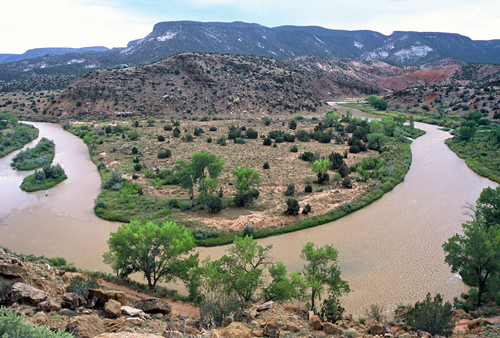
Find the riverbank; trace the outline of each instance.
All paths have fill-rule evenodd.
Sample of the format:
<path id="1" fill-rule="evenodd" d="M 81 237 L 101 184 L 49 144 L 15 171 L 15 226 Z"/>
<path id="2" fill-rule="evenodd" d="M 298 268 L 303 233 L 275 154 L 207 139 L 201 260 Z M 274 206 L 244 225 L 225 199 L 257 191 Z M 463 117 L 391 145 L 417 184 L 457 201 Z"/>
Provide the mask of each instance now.
<path id="1" fill-rule="evenodd" d="M 84 139 L 104 182 L 113 170 L 122 174 L 129 181 L 122 190 L 105 189 L 98 195 L 95 211 L 98 216 L 111 221 L 128 222 L 132 219 L 162 222 L 170 219 L 193 230 L 199 246 L 225 245 L 245 231 L 258 238 L 281 234 L 327 223 L 351 213 L 375 201 L 403 180 L 411 164 L 410 145 L 405 138 L 398 138 L 404 127 L 393 125 L 398 131 L 394 137 L 383 136 L 383 148 L 378 151 L 367 149 L 367 136 L 368 124 L 360 119 L 338 118 L 327 123 L 321 116 L 298 116 L 291 119 L 236 120 L 232 119 L 195 121 L 160 121 L 152 119 L 145 121 L 111 121 L 98 124 L 79 123 L 65 124 L 67 129 Z M 176 180 L 174 166 L 177 160 L 187 158 L 198 149 L 206 149 L 223 160 L 225 169 L 218 181 L 217 191 L 222 198 L 223 210 L 217 213 L 208 213 L 200 203 L 190 201 L 189 191 L 181 188 Z M 260 174 L 259 197 L 250 205 L 244 208 L 233 206 L 232 201 L 235 192 L 231 171 L 238 166 L 248 167 Z M 300 161 L 300 155 L 310 153 L 314 159 L 338 154 L 346 166 L 347 174 L 329 170 L 332 179 L 322 184 L 316 183 L 316 175 L 309 167 L 309 161 Z M 295 198 L 301 207 L 297 216 L 284 215 L 288 198 Z M 363 150 L 354 150 L 351 143 L 356 138 Z M 269 147 L 261 144 L 266 137 L 270 137 Z M 327 141 L 318 141 L 320 135 L 328 135 Z M 312 212 L 300 212 L 308 204 Z M 184 130 L 184 134 L 172 135 L 177 130 Z M 291 194 L 285 193 L 289 186 L 293 187 Z M 364 142 L 357 138 L 364 134 Z M 263 169 L 263 163 L 268 165 L 268 169 Z M 382 146 L 375 144 L 372 149 Z"/>
<path id="2" fill-rule="evenodd" d="M 387 317 L 382 307 L 373 307 L 362 316 L 346 315 L 338 319 L 323 319 L 299 306 L 281 306 L 275 303 L 252 304 L 227 316 L 219 309 L 209 309 L 200 320 L 200 308 L 194 304 L 175 301 L 160 293 L 144 293 L 139 284 L 107 278 L 93 279 L 95 275 L 88 275 L 65 265 L 63 258 L 51 259 L 29 255 L 18 255 L 0 250 L 0 280 L 1 288 L 0 330 L 17 325 L 25 331 L 26 336 L 36 336 L 34 332 L 19 321 L 17 316 L 21 315 L 24 323 L 62 333 L 67 336 L 128 338 L 133 337 L 184 337 L 197 335 L 202 337 L 229 336 L 255 337 L 300 336 L 318 337 L 328 335 L 375 337 L 386 335 L 403 337 L 417 334 L 418 329 L 404 323 L 408 307 L 400 306 L 394 316 Z M 458 309 L 453 314 L 455 329 L 451 337 L 491 337 L 500 335 L 500 318 L 493 313 L 482 310 L 469 313 Z M 221 316 L 222 325 L 211 325 L 206 321 L 216 315 Z M 443 324 L 443 318 L 439 318 L 439 324 Z M 1 325 L 7 320 L 9 325 Z M 424 332 L 418 331 L 423 338 Z"/>

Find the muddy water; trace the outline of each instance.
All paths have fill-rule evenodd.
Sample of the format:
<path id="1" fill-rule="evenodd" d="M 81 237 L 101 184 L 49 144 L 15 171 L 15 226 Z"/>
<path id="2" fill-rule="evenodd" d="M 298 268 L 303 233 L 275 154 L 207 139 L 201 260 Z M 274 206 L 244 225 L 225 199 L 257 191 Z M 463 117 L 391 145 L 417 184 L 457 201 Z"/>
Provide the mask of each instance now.
<path id="1" fill-rule="evenodd" d="M 444 255 L 441 246 L 447 238 L 460 230 L 461 223 L 466 220 L 462 207 L 467 202 L 474 202 L 483 188 L 496 184 L 473 173 L 443 142 L 450 135 L 426 124 L 416 124 L 428 133 L 412 144 L 413 163 L 404 181 L 384 197 L 362 210 L 334 222 L 310 229 L 260 240 L 261 245 L 273 244 L 275 260 L 285 262 L 290 271 L 300 270 L 303 264 L 299 257 L 301 247 L 310 240 L 318 245 L 331 244 L 339 250 L 339 262 L 343 278 L 347 280 L 354 291 L 342 300 L 342 305 L 350 312 L 361 315 L 369 304 L 384 304 L 387 310 L 399 303 L 410 303 L 423 298 L 428 291 L 441 293 L 450 299 L 466 289 L 459 278 L 453 275 L 443 261 Z M 101 220 L 94 215 L 92 210 L 95 198 L 99 191 L 100 179 L 95 167 L 90 160 L 86 146 L 76 137 L 54 125 L 34 123 L 40 130 L 40 135 L 54 140 L 56 144 L 55 163 L 61 163 L 69 178 L 53 189 L 32 193 L 25 193 L 18 188 L 26 173 L 12 170 L 9 164 L 14 153 L 0 160 L 0 214 L 8 213 L 7 224 L 0 229 L 0 244 L 14 251 L 52 257 L 63 256 L 81 268 L 110 271 L 102 262 L 101 255 L 107 248 L 106 241 L 111 231 L 115 231 L 118 224 Z M 221 257 L 225 247 L 199 249 L 201 256 Z M 37 141 L 27 146 L 33 147 Z"/>
<path id="2" fill-rule="evenodd" d="M 93 214 L 94 201 L 100 189 L 100 177 L 95 166 L 90 159 L 87 148 L 80 139 L 55 124 L 33 123 L 40 131 L 39 138 L 28 144 L 27 147 L 34 147 L 42 136 L 54 141 L 56 145 L 54 163 L 60 163 L 69 178 L 50 190 L 29 193 L 22 191 L 19 187 L 24 177 L 33 172 L 22 172 L 11 169 L 10 164 L 12 158 L 17 152 L 0 159 L 0 214 L 8 214 L 6 225 L 0 229 L 0 244 L 15 252 L 53 257 L 61 256 L 80 267 L 90 269 L 109 270 L 100 257 L 107 248 L 106 241 L 111 231 L 115 231 L 118 224 L 101 220 Z"/>

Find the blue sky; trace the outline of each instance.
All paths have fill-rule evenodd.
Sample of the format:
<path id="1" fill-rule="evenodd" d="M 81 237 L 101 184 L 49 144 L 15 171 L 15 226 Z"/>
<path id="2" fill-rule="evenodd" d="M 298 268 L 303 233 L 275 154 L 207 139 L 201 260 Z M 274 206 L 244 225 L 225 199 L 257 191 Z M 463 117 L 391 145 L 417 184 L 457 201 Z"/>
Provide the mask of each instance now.
<path id="1" fill-rule="evenodd" d="M 500 0 L 494 0 L 327 0 L 245 0 L 165 0 L 161 1 L 147 0 L 139 1 L 125 0 L 7 0 L 0 3 L 0 11 L 3 15 L 0 21 L 0 53 L 22 53 L 28 49 L 44 47 L 81 47 L 102 45 L 110 48 L 126 46 L 128 41 L 146 36 L 157 22 L 183 20 L 231 22 L 240 21 L 255 23 L 270 27 L 285 25 L 316 25 L 334 29 L 357 30 L 362 29 L 373 30 L 388 35 L 397 30 L 429 31 L 458 33 L 476 40 L 500 39 Z"/>

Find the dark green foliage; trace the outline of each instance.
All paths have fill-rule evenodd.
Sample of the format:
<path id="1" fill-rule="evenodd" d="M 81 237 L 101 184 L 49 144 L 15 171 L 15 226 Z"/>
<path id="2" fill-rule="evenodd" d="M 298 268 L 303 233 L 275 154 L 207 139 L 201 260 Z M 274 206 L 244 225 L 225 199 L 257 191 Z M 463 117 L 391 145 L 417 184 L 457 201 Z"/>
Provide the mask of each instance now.
<path id="1" fill-rule="evenodd" d="M 270 146 L 272 145 L 272 141 L 271 138 L 265 138 L 263 142 L 263 145 L 266 146 Z"/>
<path id="2" fill-rule="evenodd" d="M 15 150 L 20 149 L 27 143 L 37 138 L 38 136 L 38 129 L 30 125 L 25 124 L 21 123 L 15 123 L 13 127 L 15 131 L 4 133 L 6 134 L 0 133 L 0 158 L 11 152 Z M 8 125 L 5 120 L 1 119 L 2 116 L 7 118 L 5 113 L 0 115 L 0 126 L 4 126 L 0 129 L 6 129 Z"/>
<path id="3" fill-rule="evenodd" d="M 245 140 L 239 137 L 238 137 L 234 139 L 234 143 L 237 144 L 245 144 L 246 142 Z"/>
<path id="4" fill-rule="evenodd" d="M 163 129 L 166 131 L 172 131 L 173 128 L 172 125 L 168 124 L 166 125 L 164 125 Z"/>
<path id="5" fill-rule="evenodd" d="M 207 193 L 205 197 L 203 200 L 203 207 L 211 213 L 215 213 L 219 212 L 223 209 L 223 205 L 222 198 L 208 194 Z"/>
<path id="6" fill-rule="evenodd" d="M 295 145 L 291 147 L 290 150 L 291 152 L 295 153 L 299 152 L 298 151 L 297 145 L 296 147 Z"/>
<path id="7" fill-rule="evenodd" d="M 142 167 L 142 164 L 140 163 L 135 163 L 134 166 L 133 165 L 135 171 L 141 171 Z"/>
<path id="8" fill-rule="evenodd" d="M 343 162 L 339 168 L 339 172 L 342 177 L 347 177 L 345 176 L 349 175 L 350 171 L 349 167 L 344 163 Z"/>
<path id="9" fill-rule="evenodd" d="M 11 284 L 7 282 L 2 282 L 4 281 L 0 280 L 0 304 L 3 304 L 8 303 L 10 297 L 10 293 L 12 288 Z"/>
<path id="10" fill-rule="evenodd" d="M 310 136 L 308 132 L 304 130 L 298 130 L 295 135 L 298 141 L 303 142 L 308 142 L 310 140 Z"/>
<path id="11" fill-rule="evenodd" d="M 288 183 L 285 191 L 285 196 L 290 196 L 294 194 L 295 192 L 295 187 L 294 183 L 290 182 L 292 183 Z"/>
<path id="12" fill-rule="evenodd" d="M 133 158 L 132 162 L 135 163 L 139 163 L 140 161 L 140 160 L 139 156 L 135 156 L 137 157 Z"/>
<path id="13" fill-rule="evenodd" d="M 43 326 L 38 327 L 34 327 L 32 323 L 25 321 L 23 317 L 11 312 L 4 307 L 0 307 L 0 337 L 19 338 L 53 338 L 57 337 L 64 338 L 74 338 L 71 334 L 66 332 L 60 331 L 55 332 L 48 330 Z"/>
<path id="14" fill-rule="evenodd" d="M 175 128 L 174 128 L 173 132 L 172 136 L 173 134 L 173 137 L 180 137 L 181 132 L 179 128 L 177 127 Z"/>
<path id="15" fill-rule="evenodd" d="M 307 193 L 311 193 L 313 190 L 312 186 L 308 184 L 308 185 L 305 186 L 305 192 Z"/>
<path id="16" fill-rule="evenodd" d="M 135 154 L 133 155 L 138 154 L 138 150 L 135 146 L 133 147 L 132 148 L 132 154 Z"/>
<path id="17" fill-rule="evenodd" d="M 342 319 L 345 310 L 340 304 L 339 300 L 335 297 L 331 297 L 324 300 L 321 309 L 320 314 L 320 318 L 325 322 L 335 323 L 337 321 Z"/>
<path id="18" fill-rule="evenodd" d="M 351 189 L 352 187 L 352 182 L 350 178 L 346 176 L 346 178 L 345 176 L 342 182 L 342 186 L 344 186 L 346 188 Z"/>
<path id="19" fill-rule="evenodd" d="M 100 200 L 96 200 L 96 202 L 94 206 L 94 212 L 98 215 L 99 215 L 108 207 L 107 205 L 104 201 Z"/>
<path id="20" fill-rule="evenodd" d="M 97 167 L 98 172 L 99 171 L 106 168 L 106 164 L 103 162 L 99 162 L 96 167 Z"/>
<path id="21" fill-rule="evenodd" d="M 299 204 L 297 200 L 292 198 L 288 198 L 286 204 L 287 202 L 287 209 L 285 210 L 285 214 L 290 215 L 298 215 L 300 210 L 300 208 Z"/>
<path id="22" fill-rule="evenodd" d="M 104 189 L 109 189 L 118 191 L 119 190 L 123 188 L 125 184 L 125 180 L 122 178 L 122 174 L 116 171 L 112 170 L 108 178 L 105 182 L 102 183 L 101 187 Z"/>
<path id="23" fill-rule="evenodd" d="M 268 137 L 272 139 L 275 139 L 284 135 L 284 132 L 280 130 L 273 130 L 268 133 Z"/>
<path id="24" fill-rule="evenodd" d="M 247 224 L 243 229 L 243 233 L 242 231 L 243 236 L 248 236 L 252 235 L 254 231 L 254 227 L 250 225 Z"/>
<path id="25" fill-rule="evenodd" d="M 282 136 L 278 136 L 275 140 L 275 143 L 282 143 L 284 142 L 284 138 Z"/>
<path id="26" fill-rule="evenodd" d="M 194 138 L 195 137 L 191 134 L 185 134 L 182 139 L 185 142 L 193 142 Z"/>
<path id="27" fill-rule="evenodd" d="M 313 162 L 315 156 L 314 155 L 312 152 L 307 152 L 307 151 L 299 155 L 299 159 L 302 159 L 304 161 Z"/>
<path id="28" fill-rule="evenodd" d="M 219 230 L 217 229 L 210 229 L 204 230 L 200 229 L 196 229 L 193 233 L 195 239 L 197 240 L 201 240 L 209 238 L 216 238 L 220 236 Z"/>
<path id="29" fill-rule="evenodd" d="M 212 125 L 209 129 L 209 131 L 217 131 L 217 127 L 213 126 Z"/>
<path id="30" fill-rule="evenodd" d="M 302 213 L 303 214 L 307 214 L 312 211 L 310 210 L 312 209 L 310 204 L 305 204 L 307 205 L 303 208 Z"/>
<path id="31" fill-rule="evenodd" d="M 50 264 L 51 264 L 56 267 L 62 267 L 68 264 L 65 258 L 61 257 L 54 257 L 49 260 Z"/>
<path id="32" fill-rule="evenodd" d="M 453 316 L 452 304 L 448 303 L 443 304 L 443 297 L 439 294 L 437 294 L 432 301 L 430 293 L 428 293 L 425 300 L 421 302 L 416 302 L 414 306 L 409 308 L 405 317 L 408 325 L 414 326 L 418 329 L 431 334 L 432 335 L 440 335 L 448 337 L 452 335 L 455 326 L 452 318 Z"/>
<path id="33" fill-rule="evenodd" d="M 330 134 L 324 133 L 320 133 L 318 139 L 319 142 L 322 143 L 330 143 L 332 138 Z"/>
<path id="34" fill-rule="evenodd" d="M 51 163 L 54 157 L 55 153 L 55 146 L 54 142 L 46 138 L 42 138 L 34 148 L 28 148 L 25 150 L 21 151 L 13 157 L 11 164 L 12 167 L 14 167 L 18 170 L 31 170 L 43 167 L 43 166 Z"/>
<path id="35" fill-rule="evenodd" d="M 165 137 L 162 135 L 158 135 L 157 138 L 159 142 L 161 142 L 165 141 Z"/>
<path id="36" fill-rule="evenodd" d="M 270 166 L 268 162 L 264 162 L 263 167 L 263 169 L 269 169 L 270 167 Z"/>
<path id="37" fill-rule="evenodd" d="M 160 159 L 163 159 L 171 157 L 171 151 L 169 149 L 161 150 L 162 149 L 158 150 L 158 155 L 156 156 Z"/>
<path id="38" fill-rule="evenodd" d="M 295 140 L 295 135 L 289 134 L 290 133 L 285 133 L 283 136 L 283 140 L 287 142 L 294 142 Z"/>
<path id="39" fill-rule="evenodd" d="M 257 139 L 258 137 L 258 132 L 251 128 L 250 127 L 247 131 L 246 129 L 246 134 L 247 138 L 252 139 Z"/>
<path id="40" fill-rule="evenodd" d="M 199 127 L 195 127 L 194 133 L 193 131 L 194 136 L 200 136 L 203 132 L 204 134 L 204 130 L 203 129 Z"/>
<path id="41" fill-rule="evenodd" d="M 129 132 L 127 136 L 128 136 L 129 140 L 133 141 L 138 139 L 140 136 L 138 132 L 136 131 L 133 131 Z"/>
<path id="42" fill-rule="evenodd" d="M 21 189 L 27 191 L 32 191 L 48 189 L 56 185 L 61 182 L 67 178 L 62 167 L 58 164 L 54 166 L 48 164 L 43 167 L 43 170 L 37 170 L 34 174 L 26 176 L 23 180 L 21 185 Z"/>
<path id="43" fill-rule="evenodd" d="M 85 298 L 88 302 L 89 290 L 92 289 L 99 289 L 100 287 L 96 279 L 93 277 L 89 279 L 83 278 L 79 276 L 73 278 L 70 283 L 66 288 L 66 292 L 73 293 L 74 293 Z"/>
<path id="44" fill-rule="evenodd" d="M 370 95 L 370 97 L 368 99 L 368 103 L 376 109 L 381 111 L 387 109 L 388 105 L 387 101 L 384 100 L 375 95 Z"/>

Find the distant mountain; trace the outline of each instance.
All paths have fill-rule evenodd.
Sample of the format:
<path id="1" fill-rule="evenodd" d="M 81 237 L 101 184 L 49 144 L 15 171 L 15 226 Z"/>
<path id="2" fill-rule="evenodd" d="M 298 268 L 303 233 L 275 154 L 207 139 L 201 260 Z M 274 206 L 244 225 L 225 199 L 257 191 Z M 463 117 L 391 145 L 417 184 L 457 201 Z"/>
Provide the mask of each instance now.
<path id="1" fill-rule="evenodd" d="M 15 62 L 0 64 L 0 81 L 22 80 L 41 75 L 80 75 L 99 68 L 112 68 L 145 64 L 160 60 L 175 54 L 189 52 L 254 55 L 283 59 L 304 55 L 324 57 L 336 57 L 363 60 L 380 60 L 400 66 L 418 66 L 448 58 L 452 58 L 469 63 L 485 63 L 500 64 L 500 40 L 476 41 L 462 35 L 449 33 L 415 32 L 395 32 L 388 37 L 378 32 L 364 30 L 356 31 L 335 30 L 312 26 L 285 26 L 270 28 L 256 24 L 239 22 L 227 23 L 208 23 L 188 21 L 162 22 L 155 25 L 151 33 L 142 39 L 131 41 L 126 48 L 115 48 L 111 50 L 91 53 L 75 53 L 59 55 L 51 54 Z"/>
<path id="2" fill-rule="evenodd" d="M 67 54 L 72 53 L 82 53 L 80 54 L 91 52 L 102 52 L 109 51 L 109 49 L 101 46 L 95 47 L 71 48 L 43 48 L 31 49 L 22 54 L 0 54 L 0 63 L 4 63 L 13 62 L 40 57 L 48 54 L 59 55 Z"/>

